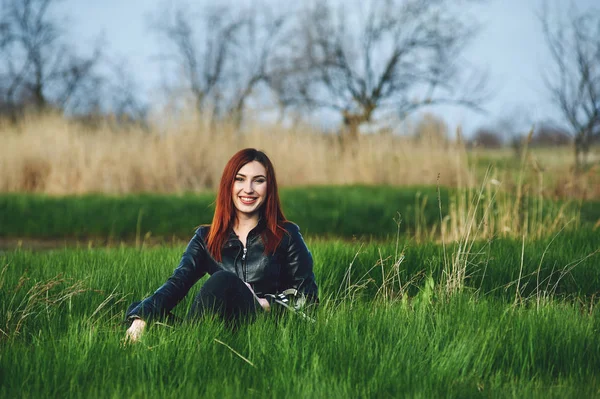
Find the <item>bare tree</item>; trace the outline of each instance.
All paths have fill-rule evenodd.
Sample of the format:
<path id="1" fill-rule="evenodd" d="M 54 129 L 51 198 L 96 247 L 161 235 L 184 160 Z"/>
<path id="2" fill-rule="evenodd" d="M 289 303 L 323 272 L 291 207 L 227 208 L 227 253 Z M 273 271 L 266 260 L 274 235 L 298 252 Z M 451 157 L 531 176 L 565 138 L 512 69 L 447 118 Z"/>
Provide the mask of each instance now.
<path id="1" fill-rule="evenodd" d="M 337 2 L 327 1 L 315 2 L 303 12 L 295 28 L 290 34 L 287 50 L 280 54 L 278 62 L 280 67 L 273 84 L 283 103 L 289 106 L 302 106 L 310 109 L 325 108 L 339 112 L 349 137 L 356 137 L 361 124 L 372 120 L 377 111 L 392 110 L 403 117 L 421 107 L 436 104 L 459 104 L 481 110 L 484 78 L 470 79 L 470 86 L 458 80 L 467 66 L 460 62 L 463 50 L 475 31 L 473 23 L 459 18 L 460 5 L 443 0 L 371 0 L 373 1 Z M 463 84 L 459 93 L 459 84 Z"/>
<path id="2" fill-rule="evenodd" d="M 571 12 L 569 16 L 554 23 L 551 20 L 549 10 L 545 8 L 542 15 L 542 25 L 547 45 L 550 51 L 552 63 L 551 68 L 545 79 L 551 100 L 562 115 L 563 119 L 569 124 L 573 132 L 576 169 L 580 169 L 586 165 L 590 146 L 594 139 L 600 135 L 600 11 L 588 11 L 584 13 Z"/>
<path id="3" fill-rule="evenodd" d="M 278 14 L 270 11 L 268 7 L 255 7 L 248 12 L 244 12 L 245 16 L 234 47 L 235 59 L 228 69 L 228 80 L 232 83 L 230 88 L 231 96 L 228 102 L 226 114 L 239 128 L 243 119 L 243 114 L 250 96 L 256 92 L 259 85 L 263 83 L 266 89 L 271 83 L 273 65 L 272 58 L 277 48 L 281 43 L 278 39 L 281 31 L 287 20 L 283 14 Z"/>
<path id="4" fill-rule="evenodd" d="M 49 11 L 55 2 L 54 0 L 2 0 L 0 7 L 0 93 L 3 103 L 9 105 L 13 110 L 25 106 L 31 106 L 38 110 L 50 107 L 62 109 L 68 106 L 81 106 L 85 96 L 77 97 L 86 88 L 96 87 L 99 81 L 92 72 L 99 58 L 99 47 L 88 57 L 75 54 L 63 39 L 66 34 L 52 18 Z"/>
<path id="5" fill-rule="evenodd" d="M 217 84 L 222 78 L 225 62 L 227 58 L 232 37 L 239 25 L 238 21 L 232 22 L 225 18 L 226 10 L 222 13 L 216 8 L 207 13 L 201 20 L 206 31 L 206 36 L 199 45 L 191 20 L 193 14 L 187 9 L 179 8 L 159 27 L 159 31 L 174 48 L 174 54 L 166 57 L 170 61 L 174 61 L 183 77 L 183 83 L 189 91 L 193 97 L 195 107 L 198 111 L 203 112 L 210 95 L 214 92 Z"/>
<path id="6" fill-rule="evenodd" d="M 199 16 L 194 14 L 191 9 L 180 5 L 166 22 L 159 24 L 158 31 L 172 50 L 171 54 L 163 58 L 174 63 L 180 74 L 184 90 L 192 96 L 195 108 L 201 113 L 210 112 L 214 118 L 231 117 L 237 125 L 241 123 L 246 102 L 260 83 L 268 82 L 269 78 L 268 73 L 269 57 L 276 42 L 275 39 L 284 21 L 283 17 L 270 13 L 268 7 L 256 6 L 252 9 L 240 9 L 237 13 L 230 7 L 208 7 Z"/>
<path id="7" fill-rule="evenodd" d="M 111 68 L 113 77 L 108 85 L 108 93 L 110 113 L 122 124 L 135 124 L 147 128 L 147 118 L 149 109 L 148 105 L 139 98 L 140 88 L 130 69 L 124 60 L 120 60 L 112 63 Z"/>

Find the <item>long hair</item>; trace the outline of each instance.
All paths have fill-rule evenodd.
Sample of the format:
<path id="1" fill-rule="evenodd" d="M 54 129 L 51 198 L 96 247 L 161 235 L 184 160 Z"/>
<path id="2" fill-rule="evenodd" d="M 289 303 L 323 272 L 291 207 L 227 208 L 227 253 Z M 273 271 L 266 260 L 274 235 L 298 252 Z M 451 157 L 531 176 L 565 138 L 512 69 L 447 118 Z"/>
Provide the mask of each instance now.
<path id="1" fill-rule="evenodd" d="M 236 217 L 236 210 L 232 198 L 234 180 L 239 170 L 248 163 L 256 161 L 262 164 L 266 170 L 267 191 L 266 198 L 259 211 L 264 223 L 266 227 L 262 233 L 262 237 L 265 244 L 265 253 L 274 253 L 282 238 L 285 231 L 283 224 L 286 220 L 281 207 L 274 168 L 270 160 L 264 152 L 252 148 L 248 148 L 239 151 L 229 160 L 224 169 L 219 186 L 214 216 L 207 239 L 207 249 L 216 261 L 222 261 L 221 250 L 227 239 Z"/>

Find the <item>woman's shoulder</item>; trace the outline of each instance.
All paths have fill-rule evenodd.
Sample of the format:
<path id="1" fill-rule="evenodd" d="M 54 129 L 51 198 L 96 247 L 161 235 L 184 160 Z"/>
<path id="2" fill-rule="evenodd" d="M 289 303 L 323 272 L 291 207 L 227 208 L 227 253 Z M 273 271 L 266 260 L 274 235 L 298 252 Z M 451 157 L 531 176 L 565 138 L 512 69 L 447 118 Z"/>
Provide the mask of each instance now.
<path id="1" fill-rule="evenodd" d="M 301 231 L 300 226 L 295 223 L 290 221 L 285 221 L 287 222 L 284 222 L 282 227 L 284 228 L 285 232 L 284 237 L 285 235 L 288 239 L 288 240 L 292 242 L 297 241 L 303 241 L 303 237 Z"/>
<path id="2" fill-rule="evenodd" d="M 201 225 L 196 229 L 195 234 L 195 235 L 202 239 L 204 242 L 207 237 L 210 230 L 210 225 Z"/>
<path id="3" fill-rule="evenodd" d="M 282 226 L 286 231 L 289 234 L 297 234 L 300 232 L 300 228 L 298 225 L 291 221 L 285 221 Z"/>
<path id="4" fill-rule="evenodd" d="M 284 251 L 288 251 L 294 252 L 299 250 L 306 249 L 306 245 L 303 237 L 300 231 L 300 227 L 295 223 L 290 221 L 286 221 L 282 226 L 285 230 L 285 234 L 284 234 L 280 245 Z"/>

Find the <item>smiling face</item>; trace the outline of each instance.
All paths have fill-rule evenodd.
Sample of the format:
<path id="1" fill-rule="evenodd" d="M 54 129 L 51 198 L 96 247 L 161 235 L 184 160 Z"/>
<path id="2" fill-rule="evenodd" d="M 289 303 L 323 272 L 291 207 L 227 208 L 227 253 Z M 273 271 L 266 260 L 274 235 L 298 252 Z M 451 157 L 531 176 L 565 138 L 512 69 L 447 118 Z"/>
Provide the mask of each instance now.
<path id="1" fill-rule="evenodd" d="M 237 173 L 233 183 L 232 198 L 235 207 L 237 211 L 238 218 L 243 217 L 247 218 L 254 217 L 258 218 L 258 213 L 262 204 L 266 201 L 267 185 L 267 181 L 266 177 L 267 173 L 265 168 L 259 161 L 253 161 L 243 165 Z"/>

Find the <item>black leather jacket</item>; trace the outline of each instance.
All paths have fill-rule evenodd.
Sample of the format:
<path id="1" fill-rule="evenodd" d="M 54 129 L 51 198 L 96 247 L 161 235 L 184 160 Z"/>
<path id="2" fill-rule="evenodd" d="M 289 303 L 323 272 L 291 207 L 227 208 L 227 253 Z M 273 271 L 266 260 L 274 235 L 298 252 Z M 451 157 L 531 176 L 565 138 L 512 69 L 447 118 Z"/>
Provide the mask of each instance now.
<path id="1" fill-rule="evenodd" d="M 308 300 L 314 303 L 318 302 L 318 290 L 315 280 L 312 256 L 305 243 L 297 225 L 290 222 L 284 224 L 286 232 L 274 254 L 265 254 L 261 233 L 265 225 L 262 221 L 248 234 L 245 254 L 242 243 L 232 230 L 222 250 L 222 262 L 215 261 L 207 250 L 205 240 L 208 234 L 209 226 L 203 226 L 197 229 L 181 258 L 179 265 L 168 280 L 152 295 L 144 300 L 127 314 L 127 318 L 141 317 L 146 320 L 166 315 L 183 299 L 193 285 L 207 273 L 211 274 L 219 270 L 226 270 L 234 273 L 244 281 L 250 284 L 259 298 L 268 293 L 276 294 L 292 287 L 305 294 Z"/>

